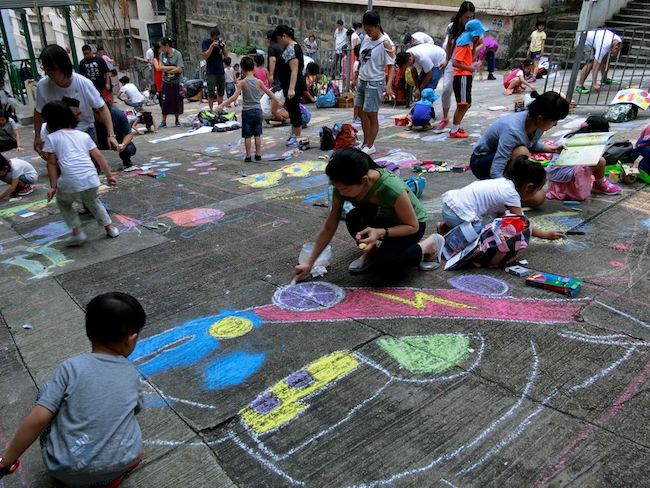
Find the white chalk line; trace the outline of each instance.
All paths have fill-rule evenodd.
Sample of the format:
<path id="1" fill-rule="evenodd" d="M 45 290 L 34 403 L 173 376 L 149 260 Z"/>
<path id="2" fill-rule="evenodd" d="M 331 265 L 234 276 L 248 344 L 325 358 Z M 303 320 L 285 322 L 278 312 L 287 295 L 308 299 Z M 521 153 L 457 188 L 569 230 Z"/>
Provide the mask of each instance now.
<path id="1" fill-rule="evenodd" d="M 240 418 L 240 423 L 260 450 L 276 461 L 283 460 L 308 446 L 320 438 L 330 433 L 349 420 L 368 403 L 374 401 L 393 381 L 397 381 L 411 383 L 429 383 L 446 381 L 450 381 L 464 376 L 477 367 L 482 358 L 485 347 L 485 341 L 482 335 L 477 333 L 469 337 L 477 337 L 481 341 L 477 358 L 474 362 L 467 370 L 457 374 L 444 377 L 439 377 L 425 380 L 407 379 L 396 376 L 391 373 L 380 365 L 376 363 L 360 352 L 354 352 L 353 355 L 361 362 L 376 369 L 387 376 L 389 380 L 377 390 L 367 399 L 351 408 L 346 415 L 346 416 L 334 424 L 310 437 L 302 443 L 286 452 L 281 454 L 276 453 L 266 446 L 265 444 L 253 430 L 243 423 Z M 457 336 L 462 334 L 444 334 Z"/>
<path id="2" fill-rule="evenodd" d="M 452 488 L 458 488 L 458 487 L 449 481 L 445 479 L 440 479 L 440 483 L 441 482 L 448 486 Z"/>
<path id="3" fill-rule="evenodd" d="M 536 381 L 539 373 L 539 358 L 536 345 L 531 339 L 530 344 L 533 357 L 533 362 L 529 379 L 518 401 L 513 405 L 499 418 L 493 422 L 470 442 L 449 453 L 440 456 L 429 464 L 421 467 L 403 471 L 395 474 L 389 477 L 354 486 L 354 488 L 369 488 L 382 485 L 388 485 L 400 479 L 423 473 L 427 471 L 441 463 L 458 457 L 465 451 L 470 450 L 490 436 L 499 425 L 511 417 L 523 404 L 528 396 Z"/>
<path id="4" fill-rule="evenodd" d="M 544 411 L 549 402 L 559 395 L 561 391 L 555 390 L 544 399 L 537 408 L 522 421 L 513 432 L 504 437 L 492 448 L 485 453 L 480 459 L 470 466 L 458 472 L 456 476 L 462 476 L 472 471 L 478 467 L 484 464 L 519 437 L 530 425 L 535 417 Z M 623 355 L 607 367 L 583 382 L 570 388 L 568 393 L 574 393 L 579 390 L 588 388 L 601 379 L 609 375 L 622 364 L 630 359 L 636 348 L 629 348 Z"/>
<path id="5" fill-rule="evenodd" d="M 621 311 L 598 300 L 594 300 L 594 302 L 601 306 L 622 316 L 623 316 L 645 328 L 650 329 L 650 324 L 647 323 L 631 315 Z"/>
<path id="6" fill-rule="evenodd" d="M 230 433 L 230 439 L 241 449 L 250 456 L 260 463 L 269 470 L 280 476 L 293 485 L 300 486 L 304 486 L 304 482 L 296 480 L 289 475 L 270 461 L 254 451 L 254 450 L 245 444 L 232 430 Z"/>
<path id="7" fill-rule="evenodd" d="M 617 341 L 601 339 L 600 336 L 577 335 L 576 333 L 566 332 L 557 334 L 564 338 L 586 343 L 611 346 L 632 347 L 646 347 L 650 346 L 650 342 L 644 341 Z"/>

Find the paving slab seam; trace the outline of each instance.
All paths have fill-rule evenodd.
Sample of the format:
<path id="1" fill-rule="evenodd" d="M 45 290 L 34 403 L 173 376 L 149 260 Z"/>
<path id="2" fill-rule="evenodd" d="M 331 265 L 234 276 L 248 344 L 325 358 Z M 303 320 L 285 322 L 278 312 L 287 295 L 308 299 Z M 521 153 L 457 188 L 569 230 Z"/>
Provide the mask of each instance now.
<path id="1" fill-rule="evenodd" d="M 30 370 L 24 357 L 17 343 L 12 329 L 9 325 L 0 309 L 0 317 L 2 321 L 5 325 L 11 338 L 12 344 L 18 354 L 21 363 L 23 367 L 29 376 L 35 388 L 38 390 L 38 386 L 34 376 Z"/>
<path id="2" fill-rule="evenodd" d="M 650 188 L 650 185 L 645 184 L 637 188 L 634 188 L 633 191 L 619 199 L 618 199 L 613 203 L 609 205 L 598 211 L 592 215 L 586 218 L 579 224 L 566 230 L 572 230 L 580 227 L 587 223 L 588 223 L 605 213 L 609 210 L 614 209 L 619 205 L 637 195 L 638 193 L 647 188 Z"/>
<path id="3" fill-rule="evenodd" d="M 195 430 L 188 422 L 175 408 L 172 403 L 169 402 L 166 395 L 145 377 L 142 375 L 142 380 L 154 391 L 157 393 L 168 408 L 188 429 L 202 440 L 201 444 L 207 448 L 224 473 L 233 484 L 237 486 L 235 482 L 228 476 L 216 452 L 211 448 L 209 443 L 201 431 Z M 177 449 L 186 445 L 195 445 L 188 441 L 168 446 L 172 449 L 170 449 L 159 456 L 151 459 L 152 462 L 165 457 Z"/>

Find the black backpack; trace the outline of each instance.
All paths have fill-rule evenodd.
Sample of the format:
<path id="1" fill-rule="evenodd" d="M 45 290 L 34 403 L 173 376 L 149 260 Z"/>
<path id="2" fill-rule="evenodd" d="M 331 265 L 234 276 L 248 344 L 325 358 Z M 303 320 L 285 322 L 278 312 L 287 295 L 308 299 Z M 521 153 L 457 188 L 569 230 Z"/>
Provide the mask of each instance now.
<path id="1" fill-rule="evenodd" d="M 322 126 L 320 133 L 320 150 L 333 150 L 335 146 L 335 140 L 332 129 L 326 126 Z"/>
<path id="2" fill-rule="evenodd" d="M 624 142 L 616 142 L 608 144 L 603 155 L 607 165 L 613 165 L 618 164 L 619 160 L 623 164 L 633 164 L 635 160 L 633 143 L 626 141 Z"/>

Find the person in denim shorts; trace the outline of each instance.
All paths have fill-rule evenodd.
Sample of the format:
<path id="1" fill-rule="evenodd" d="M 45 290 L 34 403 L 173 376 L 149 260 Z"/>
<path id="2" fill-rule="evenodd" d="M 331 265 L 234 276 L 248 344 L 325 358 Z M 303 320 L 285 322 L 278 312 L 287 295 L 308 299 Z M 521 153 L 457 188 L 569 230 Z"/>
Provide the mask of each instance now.
<path id="1" fill-rule="evenodd" d="M 255 64 L 251 57 L 243 57 L 240 63 L 244 77 L 236 83 L 234 94 L 218 106 L 217 111 L 220 112 L 224 105 L 228 105 L 237 99 L 241 92 L 243 101 L 242 112 L 242 136 L 245 142 L 245 162 L 251 162 L 252 139 L 254 138 L 255 142 L 255 161 L 261 161 L 261 141 L 263 121 L 263 112 L 261 106 L 260 101 L 264 93 L 273 100 L 278 102 L 274 94 L 265 86 L 263 82 L 254 76 Z"/>
<path id="2" fill-rule="evenodd" d="M 359 67 L 355 73 L 353 82 L 356 86 L 355 107 L 361 107 L 361 121 L 364 137 L 361 150 L 367 154 L 374 154 L 376 150 L 374 143 L 379 130 L 378 115 L 379 107 L 383 100 L 384 87 L 389 98 L 393 96 L 392 85 L 394 74 L 394 60 L 393 47 L 389 39 L 382 31 L 379 14 L 375 10 L 364 13 L 363 24 L 366 34 L 361 44 L 359 63 Z M 388 77 L 388 82 L 385 88 L 385 66 L 389 66 Z"/>

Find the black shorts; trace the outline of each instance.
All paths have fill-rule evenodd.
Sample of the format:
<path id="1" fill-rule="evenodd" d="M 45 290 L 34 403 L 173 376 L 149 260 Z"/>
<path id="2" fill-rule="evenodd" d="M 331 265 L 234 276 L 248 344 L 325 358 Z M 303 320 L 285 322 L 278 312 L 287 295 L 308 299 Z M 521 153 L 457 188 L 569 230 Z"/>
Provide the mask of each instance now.
<path id="1" fill-rule="evenodd" d="M 453 89 L 457 105 L 469 105 L 472 101 L 471 97 L 472 85 L 472 75 L 455 75 L 453 81 Z"/>

